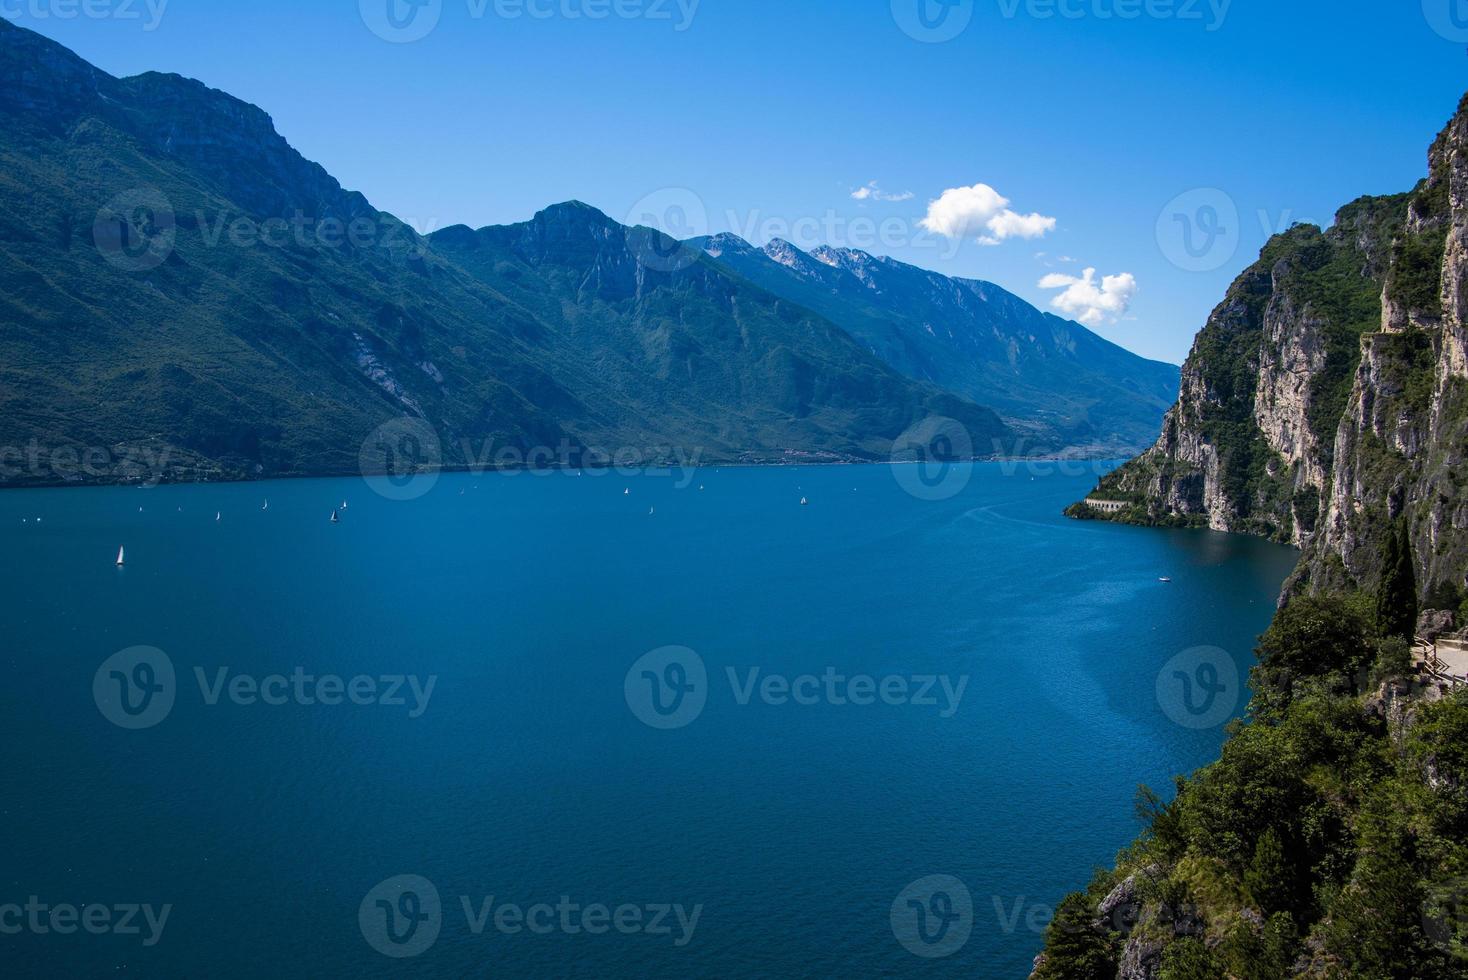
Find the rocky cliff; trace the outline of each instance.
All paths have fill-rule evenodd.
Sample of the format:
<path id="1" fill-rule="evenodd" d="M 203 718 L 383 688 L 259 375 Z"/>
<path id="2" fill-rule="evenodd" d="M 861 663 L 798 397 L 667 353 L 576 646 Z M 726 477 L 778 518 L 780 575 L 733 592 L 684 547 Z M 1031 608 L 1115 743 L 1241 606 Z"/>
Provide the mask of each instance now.
<path id="1" fill-rule="evenodd" d="M 1258 260 L 1238 278 L 1199 335 L 1183 371 L 1180 400 L 1168 414 L 1156 446 L 1103 480 L 1093 497 L 1125 501 L 1129 506 L 1112 516 L 1079 504 L 1072 515 L 1146 524 L 1188 525 L 1259 534 L 1297 545 L 1305 552 L 1292 587 L 1375 586 L 1381 534 L 1402 514 L 1409 522 L 1424 592 L 1443 581 L 1462 587 L 1468 562 L 1468 345 L 1468 101 L 1466 97 L 1454 119 L 1431 146 L 1427 177 L 1409 194 L 1361 199 L 1343 208 L 1330 229 L 1299 225 L 1269 241 Z"/>

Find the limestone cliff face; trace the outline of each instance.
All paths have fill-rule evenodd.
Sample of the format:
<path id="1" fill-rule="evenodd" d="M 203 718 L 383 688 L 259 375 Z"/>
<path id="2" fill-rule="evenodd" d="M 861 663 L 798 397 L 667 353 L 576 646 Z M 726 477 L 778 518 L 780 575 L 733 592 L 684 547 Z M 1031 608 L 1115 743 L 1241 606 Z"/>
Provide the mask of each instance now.
<path id="1" fill-rule="evenodd" d="M 1343 209 L 1329 230 L 1300 225 L 1270 241 L 1258 262 L 1240 276 L 1199 335 L 1183 372 L 1181 395 L 1153 449 L 1104 479 L 1095 494 L 1131 504 L 1112 519 L 1151 524 L 1190 525 L 1265 535 L 1303 548 L 1302 568 L 1290 587 L 1375 586 L 1381 533 L 1401 514 L 1410 522 L 1423 590 L 1446 580 L 1462 587 L 1468 566 L 1468 317 L 1468 101 L 1466 97 L 1458 114 L 1430 148 L 1428 177 L 1410 194 L 1359 200 Z M 1081 505 L 1076 516 L 1094 517 Z"/>

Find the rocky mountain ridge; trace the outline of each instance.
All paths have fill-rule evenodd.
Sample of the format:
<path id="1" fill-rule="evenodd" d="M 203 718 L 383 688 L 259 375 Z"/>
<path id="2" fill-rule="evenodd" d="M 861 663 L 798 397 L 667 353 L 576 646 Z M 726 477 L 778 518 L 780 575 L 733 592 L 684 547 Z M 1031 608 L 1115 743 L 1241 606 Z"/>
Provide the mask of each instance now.
<path id="1" fill-rule="evenodd" d="M 852 248 L 817 247 L 808 252 L 778 238 L 759 248 L 730 233 L 690 241 L 729 269 L 783 298 L 807 307 L 838 324 L 883 361 L 906 376 L 937 384 L 978 403 L 994 407 L 1026 443 L 1028 452 L 1098 456 L 1128 456 L 1146 445 L 1178 390 L 1178 368 L 1141 358 L 1107 341 L 1080 324 L 1043 312 L 993 283 L 949 276 Z"/>

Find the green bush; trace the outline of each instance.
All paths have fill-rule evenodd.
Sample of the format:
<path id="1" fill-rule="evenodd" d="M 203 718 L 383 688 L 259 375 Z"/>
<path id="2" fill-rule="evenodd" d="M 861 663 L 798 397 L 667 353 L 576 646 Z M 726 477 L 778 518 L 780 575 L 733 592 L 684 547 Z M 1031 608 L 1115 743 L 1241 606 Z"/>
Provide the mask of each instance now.
<path id="1" fill-rule="evenodd" d="M 1411 644 L 1400 637 L 1390 637 L 1379 641 L 1376 660 L 1371 673 L 1371 686 L 1374 687 L 1386 681 L 1405 678 L 1412 673 L 1413 661 Z"/>
<path id="2" fill-rule="evenodd" d="M 1289 601 L 1260 640 L 1257 652 L 1261 664 L 1255 669 L 1256 712 L 1276 712 L 1290 701 L 1295 683 L 1304 678 L 1355 678 L 1375 659 L 1375 649 L 1368 639 L 1370 631 L 1357 603 L 1340 594 L 1296 596 Z"/>
<path id="3" fill-rule="evenodd" d="M 1158 976 L 1160 980 L 1226 980 L 1226 974 L 1203 943 L 1193 938 L 1186 938 L 1170 944 L 1164 952 Z"/>

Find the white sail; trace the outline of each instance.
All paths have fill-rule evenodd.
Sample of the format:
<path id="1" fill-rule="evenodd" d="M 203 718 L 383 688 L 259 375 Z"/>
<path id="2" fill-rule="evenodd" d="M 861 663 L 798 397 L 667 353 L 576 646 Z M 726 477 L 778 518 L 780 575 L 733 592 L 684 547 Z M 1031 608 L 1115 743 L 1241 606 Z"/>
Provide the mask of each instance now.
<path id="1" fill-rule="evenodd" d="M 119 568 L 125 565 L 125 546 L 119 548 L 119 552 L 117 557 L 116 564 Z"/>

